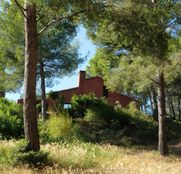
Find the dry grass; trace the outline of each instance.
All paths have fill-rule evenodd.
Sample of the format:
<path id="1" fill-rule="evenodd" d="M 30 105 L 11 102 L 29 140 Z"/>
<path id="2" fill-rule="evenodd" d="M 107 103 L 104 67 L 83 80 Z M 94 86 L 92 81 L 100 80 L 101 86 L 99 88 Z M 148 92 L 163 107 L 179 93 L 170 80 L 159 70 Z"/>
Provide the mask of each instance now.
<path id="1" fill-rule="evenodd" d="M 167 174 L 181 174 L 181 157 L 172 155 L 165 158 L 160 156 L 156 151 L 152 150 L 147 150 L 139 148 L 126 148 L 107 145 L 95 145 L 87 143 L 79 143 L 65 144 L 60 145 L 54 144 L 49 144 L 42 146 L 42 150 L 50 153 L 49 157 L 54 162 L 54 166 L 47 166 L 41 170 L 30 168 L 27 166 L 15 166 L 15 167 L 0 165 L 0 174 L 37 174 L 41 173 L 48 174 L 93 174 L 97 173 L 108 174 Z M 4 146 L 4 147 L 8 148 L 14 146 L 15 142 L 9 142 L 1 142 L 0 147 Z"/>

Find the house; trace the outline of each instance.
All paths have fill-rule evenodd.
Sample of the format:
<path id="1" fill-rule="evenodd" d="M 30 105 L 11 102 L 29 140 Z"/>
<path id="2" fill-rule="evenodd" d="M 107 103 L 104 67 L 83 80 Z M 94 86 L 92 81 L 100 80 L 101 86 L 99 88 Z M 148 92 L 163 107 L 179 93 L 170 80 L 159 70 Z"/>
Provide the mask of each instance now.
<path id="1" fill-rule="evenodd" d="M 114 105 L 117 101 L 123 107 L 124 107 L 128 106 L 130 102 L 136 102 L 138 101 L 130 97 L 116 92 L 112 92 L 107 89 L 102 78 L 97 76 L 95 77 L 86 78 L 86 72 L 84 71 L 80 71 L 79 76 L 79 82 L 78 87 L 72 88 L 67 89 L 59 91 L 55 91 L 54 93 L 56 93 L 64 98 L 64 104 L 70 104 L 72 96 L 75 95 L 80 95 L 94 93 L 97 98 L 104 97 L 105 97 L 110 105 Z M 49 99 L 47 99 L 47 104 L 49 108 L 53 107 L 55 104 L 55 102 L 53 100 Z M 23 99 L 19 99 L 18 102 L 19 104 L 23 104 Z M 39 103 L 42 101 L 38 100 L 37 99 L 37 103 Z"/>
<path id="2" fill-rule="evenodd" d="M 59 95 L 63 96 L 65 105 L 66 104 L 69 104 L 73 95 L 80 95 L 94 93 L 97 98 L 104 97 L 107 99 L 108 103 L 112 105 L 116 103 L 118 100 L 119 104 L 123 107 L 126 107 L 131 102 L 136 102 L 138 101 L 130 97 L 116 92 L 112 92 L 106 89 L 106 87 L 102 78 L 97 76 L 95 77 L 86 78 L 86 72 L 84 71 L 80 71 L 79 76 L 79 82 L 78 87 L 67 89 L 54 92 L 57 93 Z M 48 105 L 51 105 L 51 101 L 50 102 L 49 100 Z"/>

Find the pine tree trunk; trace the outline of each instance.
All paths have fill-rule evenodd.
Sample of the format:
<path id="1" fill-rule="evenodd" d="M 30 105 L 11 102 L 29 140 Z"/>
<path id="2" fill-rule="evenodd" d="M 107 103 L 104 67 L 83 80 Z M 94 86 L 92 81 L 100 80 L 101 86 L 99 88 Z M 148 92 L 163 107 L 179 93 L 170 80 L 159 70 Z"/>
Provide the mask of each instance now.
<path id="1" fill-rule="evenodd" d="M 172 117 L 175 121 L 176 117 L 174 107 L 172 97 L 170 97 L 170 102 L 172 115 Z"/>
<path id="2" fill-rule="evenodd" d="M 170 102 L 169 104 L 169 116 L 172 120 L 173 116 L 172 109 Z"/>
<path id="3" fill-rule="evenodd" d="M 159 124 L 158 141 L 158 149 L 161 155 L 164 156 L 168 155 L 168 149 L 166 135 L 166 115 L 165 98 L 165 87 L 164 76 L 163 72 L 158 71 L 157 74 L 158 84 L 159 82 L 158 89 L 158 118 Z"/>
<path id="4" fill-rule="evenodd" d="M 33 3 L 28 2 L 28 0 L 25 0 L 25 16 L 26 14 L 25 23 L 25 62 L 24 83 L 24 99 L 23 103 L 24 121 L 25 139 L 26 138 L 28 142 L 28 146 L 29 150 L 38 151 L 40 148 L 39 138 L 37 122 L 36 101 L 36 75 L 37 55 L 37 40 L 36 19 L 36 5 Z"/>
<path id="5" fill-rule="evenodd" d="M 170 95 L 167 89 L 167 104 L 169 115 L 170 118 L 172 118 L 172 110 L 170 102 Z"/>
<path id="6" fill-rule="evenodd" d="M 42 100 L 41 99 L 42 107 L 42 119 L 45 120 L 46 118 L 46 113 L 47 115 L 46 110 L 47 112 L 46 103 L 46 95 L 45 82 L 44 67 L 44 65 L 42 59 L 39 60 L 40 66 L 40 74 L 41 82 L 41 86 Z"/>
<path id="7" fill-rule="evenodd" d="M 170 98 L 168 96 L 168 105 L 167 103 L 169 110 L 169 117 L 172 118 L 172 111 L 170 102 Z"/>
<path id="8" fill-rule="evenodd" d="M 180 96 L 178 96 L 178 119 L 181 120 L 181 107 Z"/>
<path id="9" fill-rule="evenodd" d="M 149 98 L 151 106 L 152 114 L 153 117 L 154 110 L 154 106 L 153 102 L 152 91 L 151 92 Z"/>
<path id="10" fill-rule="evenodd" d="M 153 118 L 156 120 L 158 120 L 158 109 L 156 95 L 157 95 L 154 89 L 152 89 L 151 92 L 151 97 L 152 103 L 151 101 L 152 105 L 153 113 Z"/>

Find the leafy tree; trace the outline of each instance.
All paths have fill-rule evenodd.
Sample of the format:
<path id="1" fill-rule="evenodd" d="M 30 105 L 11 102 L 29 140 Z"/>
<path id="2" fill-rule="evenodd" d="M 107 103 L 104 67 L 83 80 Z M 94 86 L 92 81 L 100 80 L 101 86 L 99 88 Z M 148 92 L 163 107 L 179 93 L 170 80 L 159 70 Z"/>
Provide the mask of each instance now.
<path id="1" fill-rule="evenodd" d="M 45 85 L 49 85 L 49 84 L 53 85 L 53 78 L 56 77 L 61 78 L 61 77 L 70 73 L 75 70 L 79 63 L 80 63 L 84 60 L 78 55 L 78 46 L 71 42 L 76 35 L 76 25 L 67 21 L 63 21 L 56 24 L 55 28 L 51 28 L 43 33 L 42 37 L 39 37 L 38 52 L 38 58 L 37 74 L 38 72 L 37 81 L 41 80 L 42 102 L 42 109 L 43 119 L 46 115 L 46 94 Z M 9 60 L 11 59 L 10 54 L 13 58 L 9 64 L 9 67 L 6 62 L 6 61 L 1 65 L 7 68 L 11 78 L 7 78 L 8 75 L 7 72 L 5 77 L 0 79 L 6 81 L 7 79 L 7 83 L 2 83 L 6 91 L 20 88 L 22 86 L 23 76 L 23 66 L 24 58 L 23 60 L 24 44 L 23 38 L 24 30 L 17 31 L 19 32 L 14 31 L 14 27 L 21 28 L 23 23 L 23 19 L 19 11 L 11 10 L 11 13 L 6 14 L 11 9 L 6 9 L 1 12 L 1 15 L 5 15 L 4 20 L 6 24 L 6 27 L 2 27 L 2 30 L 4 37 L 2 37 L 2 42 L 3 42 L 5 36 L 9 38 L 6 45 L 2 44 L 2 59 L 0 60 L 5 60 L 5 58 Z M 14 21 L 10 21 L 14 12 L 16 20 Z M 16 46 L 15 45 L 19 47 L 18 52 L 14 49 L 11 48 Z M 6 29 L 7 27 L 11 29 L 12 27 L 13 33 Z M 45 77 L 48 82 L 45 84 Z M 3 23 L 3 21 L 0 22 Z"/>
<path id="2" fill-rule="evenodd" d="M 180 88 L 181 82 L 181 74 L 180 70 L 181 66 L 180 60 L 181 56 L 181 52 L 176 50 L 175 49 L 175 53 L 170 57 L 170 61 L 165 68 L 166 73 L 167 72 L 165 76 L 167 84 L 167 101 L 168 111 L 171 117 L 174 119 L 178 116 L 179 121 L 180 119 L 180 100 L 181 92 Z"/>
<path id="3" fill-rule="evenodd" d="M 135 62 L 140 57 L 141 62 L 140 66 L 133 66 L 132 69 L 136 76 L 129 76 L 133 74 L 133 73 L 127 76 L 130 79 L 123 79 L 131 84 L 127 86 L 135 85 L 134 81 L 137 80 L 136 74 L 143 69 L 149 71 L 151 66 L 155 69 L 153 74 L 149 74 L 156 76 L 153 78 L 149 78 L 157 85 L 158 105 L 159 129 L 159 142 L 158 148 L 162 156 L 168 154 L 168 149 L 166 139 L 166 121 L 165 98 L 165 83 L 164 72 L 165 66 L 168 62 L 168 57 L 172 51 L 169 46 L 169 42 L 175 38 L 178 34 L 174 31 L 178 31 L 179 27 L 180 17 L 179 11 L 180 7 L 180 1 L 161 1 L 163 0 L 156 1 L 152 1 L 148 0 L 144 1 L 138 0 L 130 0 L 128 1 L 121 1 L 115 3 L 113 7 L 112 7 L 107 10 L 107 14 L 105 18 L 99 21 L 99 25 L 90 27 L 90 31 L 94 33 L 89 35 L 94 39 L 95 42 L 105 49 L 112 51 L 115 55 L 123 50 L 125 50 L 135 58 L 126 64 L 130 65 L 128 68 L 133 65 L 132 61 Z M 123 67 L 123 71 L 127 72 L 127 68 Z M 145 71 L 141 74 L 144 75 Z M 168 30 L 172 30 L 169 33 Z M 133 63 L 136 65 L 138 63 Z"/>
<path id="4" fill-rule="evenodd" d="M 13 0 L 8 4 L 13 7 L 15 6 L 19 8 L 24 18 L 25 32 L 25 56 L 24 79 L 24 110 L 25 136 L 28 142 L 29 149 L 36 151 L 40 149 L 38 131 L 37 127 L 36 104 L 36 66 L 38 61 L 37 57 L 38 53 L 38 37 L 49 28 L 58 22 L 66 20 L 73 20 L 75 16 L 78 22 L 79 15 L 83 13 L 90 17 L 95 15 L 90 11 L 99 11 L 105 6 L 105 2 L 102 3 L 95 1 L 90 0 L 85 2 L 81 1 L 61 1 L 53 0 L 49 1 L 33 0 L 25 0 L 22 2 L 17 0 Z"/>
<path id="5" fill-rule="evenodd" d="M 58 23 L 53 29 L 50 29 L 44 33 L 42 37 L 39 38 L 39 62 L 37 68 L 38 74 L 37 78 L 40 79 L 41 88 L 42 96 L 42 111 L 43 119 L 47 118 L 46 117 L 46 93 L 45 86 L 49 85 L 49 84 L 53 85 L 53 80 L 55 77 L 60 78 L 73 72 L 83 60 L 78 53 L 78 46 L 72 43 L 73 40 L 76 35 L 76 26 L 69 22 L 65 21 L 65 22 Z"/>
<path id="6" fill-rule="evenodd" d="M 87 67 L 87 72 L 92 75 L 94 75 L 92 76 L 98 75 L 102 77 L 105 77 L 108 72 L 113 68 L 117 67 L 119 63 L 119 57 L 115 55 L 110 51 L 106 49 L 102 48 L 98 48 L 100 49 L 97 49 L 96 54 L 90 61 L 88 66 Z"/>
<path id="7" fill-rule="evenodd" d="M 16 102 L 11 102 L 6 99 L 2 98 L 0 98 L 0 137 L 3 139 L 18 138 L 22 137 L 23 133 L 23 119 L 22 106 L 15 103 Z"/>
<path id="8" fill-rule="evenodd" d="M 21 87 L 22 85 L 23 68 L 24 62 L 22 58 L 23 57 L 24 39 L 22 36 L 23 30 L 23 19 L 20 14 L 18 10 L 18 8 L 12 8 L 9 4 L 9 3 L 5 1 L 1 1 L 0 8 L 1 8 L 0 15 L 0 31 L 1 35 L 0 40 L 0 55 L 1 79 L 3 83 L 1 83 L 1 91 L 7 92 L 10 91 L 15 91 Z"/>

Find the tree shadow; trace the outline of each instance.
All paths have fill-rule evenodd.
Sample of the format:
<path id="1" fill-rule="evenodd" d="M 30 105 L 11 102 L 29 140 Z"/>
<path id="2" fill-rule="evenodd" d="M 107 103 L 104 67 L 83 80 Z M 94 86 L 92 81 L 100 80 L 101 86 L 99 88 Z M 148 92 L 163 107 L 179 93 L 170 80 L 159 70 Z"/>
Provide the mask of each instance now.
<path id="1" fill-rule="evenodd" d="M 176 156 L 181 157 L 181 139 L 176 139 L 178 140 L 171 141 L 169 144 L 169 146 L 170 154 Z"/>

